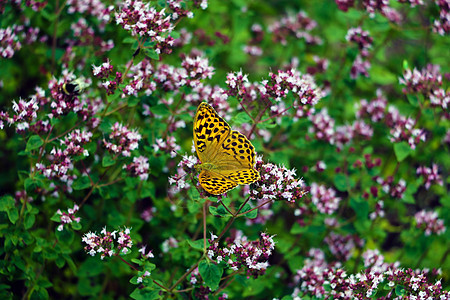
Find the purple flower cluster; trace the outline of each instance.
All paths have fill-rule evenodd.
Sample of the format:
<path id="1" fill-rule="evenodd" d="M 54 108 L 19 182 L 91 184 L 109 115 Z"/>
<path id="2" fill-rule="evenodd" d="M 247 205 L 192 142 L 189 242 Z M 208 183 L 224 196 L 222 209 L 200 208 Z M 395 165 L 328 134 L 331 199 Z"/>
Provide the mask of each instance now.
<path id="1" fill-rule="evenodd" d="M 133 162 L 127 165 L 125 164 L 122 169 L 126 169 L 129 174 L 133 177 L 138 177 L 143 181 L 147 180 L 149 175 L 149 170 L 150 166 L 148 162 L 148 158 L 147 158 L 143 156 L 138 156 L 140 157 L 133 157 Z"/>
<path id="2" fill-rule="evenodd" d="M 364 244 L 364 241 L 360 239 L 357 235 L 347 235 L 345 236 L 332 232 L 327 236 L 325 237 L 324 241 L 328 246 L 331 252 L 337 260 L 342 261 L 347 261 L 351 257 L 353 249 L 357 246 L 358 248 L 362 248 Z"/>
<path id="3" fill-rule="evenodd" d="M 99 66 L 92 65 L 93 71 L 93 75 L 96 77 L 104 80 L 101 84 L 101 85 L 106 91 L 107 95 L 111 95 L 114 94 L 117 89 L 119 84 L 123 83 L 123 76 L 121 72 L 116 72 L 113 76 L 113 67 L 108 60 Z M 124 89 L 124 93 L 126 94 L 125 91 Z"/>
<path id="4" fill-rule="evenodd" d="M 417 228 L 421 228 L 425 230 L 425 235 L 428 236 L 434 233 L 435 234 L 440 235 L 446 231 L 446 228 L 442 219 L 438 219 L 438 214 L 434 211 L 430 211 L 422 210 L 418 212 L 417 212 L 414 217 L 417 224 Z"/>
<path id="5" fill-rule="evenodd" d="M 84 247 L 86 252 L 92 256 L 95 256 L 98 252 L 102 260 L 106 257 L 116 256 L 120 254 L 127 254 L 130 250 L 133 244 L 130 235 L 130 228 L 125 228 L 118 231 L 114 231 L 112 232 L 106 231 L 106 227 L 104 227 L 99 236 L 95 233 L 90 232 L 86 234 L 82 237 L 82 241 L 88 245 Z"/>
<path id="6" fill-rule="evenodd" d="M 351 299 L 351 292 L 349 288 L 349 284 L 346 272 L 341 267 L 341 263 L 329 264 L 326 262 L 324 253 L 319 249 L 312 248 L 308 252 L 308 257 L 304 261 L 304 266 L 298 271 L 294 277 L 294 284 L 299 286 L 294 289 L 292 296 L 295 299 L 300 299 L 299 295 L 307 294 L 319 298 L 324 296 L 328 298 L 341 299 Z M 326 288 L 326 285 L 330 285 L 331 289 L 329 292 Z M 338 296 L 336 298 L 332 296 Z"/>
<path id="7" fill-rule="evenodd" d="M 323 42 L 319 37 L 311 35 L 311 31 L 317 26 L 317 22 L 309 18 L 304 12 L 300 12 L 295 15 L 291 15 L 282 17 L 281 19 L 276 21 L 268 27 L 268 31 L 272 33 L 274 42 L 280 43 L 283 45 L 287 45 L 287 39 L 290 37 L 297 39 L 305 39 L 306 43 L 314 45 L 320 44 Z"/>
<path id="8" fill-rule="evenodd" d="M 430 100 L 431 105 L 434 107 L 440 107 L 447 112 L 449 101 L 450 103 L 450 93 L 443 88 L 443 77 L 440 71 L 439 65 L 428 64 L 427 66 L 420 71 L 415 68 L 413 70 L 407 69 L 404 71 L 403 78 L 399 78 L 400 84 L 407 86 L 402 90 L 406 94 L 422 94 L 425 98 Z"/>
<path id="9" fill-rule="evenodd" d="M 349 29 L 345 38 L 348 42 L 351 42 L 356 43 L 359 49 L 360 53 L 362 57 L 367 57 L 369 54 L 369 49 L 371 49 L 372 45 L 373 39 L 369 34 L 369 32 L 367 31 L 362 30 L 360 26 L 356 28 L 351 28 Z"/>
<path id="10" fill-rule="evenodd" d="M 374 176 L 373 179 L 376 182 L 380 185 L 383 192 L 390 195 L 391 197 L 399 199 L 403 199 L 404 195 L 404 193 L 406 190 L 406 182 L 404 179 L 400 179 L 397 184 L 394 184 L 394 179 L 392 176 L 388 176 L 386 179 L 382 179 L 384 178 L 378 176 Z M 377 195 L 377 192 L 373 191 L 372 190 L 372 194 Z"/>
<path id="11" fill-rule="evenodd" d="M 433 91 L 441 87 L 442 83 L 442 76 L 439 65 L 428 64 L 426 67 L 419 71 L 417 68 L 404 70 L 403 78 L 399 78 L 399 83 L 406 86 L 403 90 L 404 93 L 412 94 L 413 93 L 421 93 L 426 96 L 430 95 Z"/>
<path id="12" fill-rule="evenodd" d="M 385 215 L 385 211 L 383 210 L 384 204 L 385 203 L 381 200 L 375 203 L 375 209 L 374 211 L 370 213 L 369 217 L 371 220 L 375 220 L 377 218 L 383 218 Z"/>
<path id="13" fill-rule="evenodd" d="M 370 140 L 373 135 L 373 130 L 370 125 L 361 120 L 357 120 L 351 125 L 343 125 L 335 127 L 335 120 L 329 116 L 327 109 L 325 108 L 319 112 L 309 116 L 313 126 L 309 128 L 309 133 L 314 135 L 314 139 L 323 140 L 333 145 L 336 145 L 339 150 L 355 138 Z"/>
<path id="14" fill-rule="evenodd" d="M 418 144 L 422 141 L 426 141 L 426 134 L 424 129 L 414 128 L 416 121 L 409 117 L 407 118 L 399 114 L 398 110 L 394 107 L 389 107 L 387 116 L 386 117 L 386 124 L 391 127 L 390 134 L 391 132 L 390 142 L 397 142 L 406 141 L 412 149 L 415 149 Z"/>
<path id="15" fill-rule="evenodd" d="M 30 44 L 36 41 L 39 33 L 39 28 L 25 28 L 25 26 L 19 25 L 15 25 L 5 28 L 0 28 L 0 56 L 7 59 L 13 57 L 15 51 L 19 51 L 22 47 L 21 41 L 27 44 Z"/>
<path id="16" fill-rule="evenodd" d="M 370 36 L 368 31 L 364 31 L 359 27 L 356 28 L 351 28 L 349 29 L 345 38 L 349 42 L 356 43 L 359 49 L 359 53 L 355 59 L 351 68 L 350 74 L 352 79 L 356 79 L 359 75 L 363 75 L 367 78 L 369 76 L 368 71 L 370 67 L 370 62 L 363 59 L 368 58 L 369 54 L 369 50 L 372 46 L 373 38 Z"/>
<path id="17" fill-rule="evenodd" d="M 193 18 L 193 13 L 187 9 L 184 9 L 182 4 L 182 0 L 168 0 L 167 3 L 169 7 L 170 10 L 172 10 L 172 12 L 171 16 L 172 20 L 176 20 L 183 17 Z"/>
<path id="18" fill-rule="evenodd" d="M 177 68 L 166 64 L 159 64 L 155 70 L 149 60 L 145 59 L 130 68 L 130 72 L 128 73 L 128 77 L 133 78 L 129 86 L 136 90 L 142 90 L 146 95 L 150 95 L 158 88 L 166 92 L 171 91 L 179 92 L 179 89 L 184 86 L 189 86 L 196 91 L 202 90 L 205 86 L 200 82 L 203 80 L 211 77 L 214 73 L 214 68 L 210 66 L 208 60 L 198 53 L 200 55 L 192 55 L 184 57 L 181 68 Z M 188 101 L 194 100 L 193 95 L 188 94 L 189 99 L 185 99 Z M 203 98 L 198 100 L 199 103 Z"/>
<path id="19" fill-rule="evenodd" d="M 50 164 L 46 166 L 42 163 L 36 163 L 36 169 L 40 171 L 44 176 L 51 179 L 58 178 L 64 182 L 72 181 L 75 177 L 68 175 L 68 170 L 73 169 L 72 158 L 78 156 L 88 156 L 89 154 L 87 150 L 83 148 L 83 145 L 89 143 L 92 137 L 92 132 L 76 129 L 67 135 L 64 140 L 60 141 L 61 145 L 65 145 L 65 149 L 53 148 L 48 156 L 48 160 Z"/>
<path id="20" fill-rule="evenodd" d="M 150 6 L 150 3 L 145 3 L 141 1 L 126 0 L 120 11 L 115 13 L 116 24 L 120 24 L 125 30 L 130 31 L 132 36 L 137 36 L 139 37 L 144 36 L 150 38 L 150 42 L 156 42 L 156 53 L 165 53 L 169 54 L 171 53 L 174 40 L 169 34 L 173 31 L 174 26 L 170 21 L 172 16 L 166 16 L 164 9 L 158 12 L 155 8 Z"/>
<path id="21" fill-rule="evenodd" d="M 202 84 L 200 84 L 195 87 L 192 90 L 185 98 L 191 105 L 198 106 L 202 101 L 206 101 L 213 106 L 218 113 L 222 116 L 229 116 L 232 110 L 227 100 L 228 96 L 224 89 L 218 86 L 213 86 Z"/>
<path id="22" fill-rule="evenodd" d="M 380 13 L 390 21 L 398 24 L 401 22 L 402 18 L 399 12 L 393 8 L 389 4 L 389 0 L 363 0 L 362 3 L 363 8 L 368 12 L 370 17 L 373 18 L 376 12 Z M 339 9 L 345 12 L 347 12 L 349 8 L 354 7 L 355 0 L 335 0 L 336 4 L 337 4 Z"/>
<path id="23" fill-rule="evenodd" d="M 216 236 L 214 235 L 208 240 L 211 245 L 207 250 L 207 254 L 210 259 L 218 263 L 225 262 L 233 271 L 246 270 L 246 275 L 255 278 L 265 273 L 265 271 L 269 265 L 268 260 L 272 253 L 275 247 L 275 243 L 272 238 L 274 237 L 262 232 L 258 241 L 248 241 L 247 237 L 243 235 L 241 231 L 236 231 L 234 237 L 230 237 L 226 238 L 224 247 L 220 248 L 218 242 L 214 242 Z"/>
<path id="24" fill-rule="evenodd" d="M 86 15 L 92 16 L 96 19 L 100 21 L 100 28 L 104 29 L 103 28 L 110 20 L 111 18 L 110 13 L 115 10 L 113 5 L 107 6 L 99 0 L 67 0 L 68 11 L 69 14 L 80 13 Z"/>
<path id="25" fill-rule="evenodd" d="M 359 75 L 362 75 L 366 77 L 369 77 L 368 69 L 369 70 L 371 66 L 371 65 L 369 61 L 368 60 L 364 60 L 362 56 L 361 55 L 357 55 L 352 65 L 350 72 L 350 76 L 352 79 L 356 79 Z"/>
<path id="26" fill-rule="evenodd" d="M 72 23 L 71 26 L 75 40 L 69 40 L 67 41 L 69 45 L 92 46 L 99 50 L 95 54 L 100 55 L 114 48 L 114 42 L 111 40 L 105 41 L 99 36 L 95 34 L 94 28 L 90 27 L 87 22 L 84 18 L 80 18 L 76 23 Z M 102 24 L 99 25 L 102 26 Z"/>
<path id="27" fill-rule="evenodd" d="M 424 4 L 423 0 L 397 0 L 398 2 L 403 3 L 407 3 L 411 5 L 411 7 L 414 7 L 420 5 L 424 5 Z"/>
<path id="28" fill-rule="evenodd" d="M 412 300 L 431 299 L 437 299 L 446 300 L 450 299 L 450 292 L 446 291 L 442 289 L 441 280 L 437 281 L 433 284 L 429 278 L 439 274 L 434 269 L 431 273 L 427 270 L 413 270 L 409 268 L 407 269 L 393 269 L 385 272 L 385 280 L 388 281 L 388 286 L 400 286 L 404 288 L 405 296 Z M 395 291 L 391 291 L 390 295 L 394 295 Z M 387 297 L 384 299 L 391 299 Z"/>
<path id="29" fill-rule="evenodd" d="M 243 46 L 243 51 L 248 54 L 252 56 L 260 56 L 264 53 L 263 52 L 262 48 L 259 46 L 263 40 L 264 36 L 264 32 L 262 26 L 258 24 L 253 24 L 251 28 L 251 33 L 252 37 L 248 42 L 248 44 Z"/>
<path id="30" fill-rule="evenodd" d="M 356 274 L 348 274 L 342 267 L 340 262 L 327 263 L 323 252 L 319 249 L 309 249 L 308 257 L 305 261 L 304 267 L 298 271 L 294 278 L 294 282 L 297 286 L 294 290 L 292 297 L 309 296 L 326 299 L 370 299 L 374 297 L 376 292 L 377 299 L 401 299 L 396 297 L 396 287 L 400 287 L 404 290 L 402 299 L 450 299 L 450 292 L 444 291 L 441 284 L 440 280 L 432 284 L 430 280 L 439 273 L 435 271 L 405 269 L 399 268 L 399 262 L 391 263 L 386 263 L 383 257 L 377 249 L 365 251 L 362 256 L 363 257 L 365 269 L 361 272 Z M 387 296 L 380 296 L 382 292 Z"/>
<path id="31" fill-rule="evenodd" d="M 111 75 L 113 71 L 113 67 L 110 63 L 108 59 L 107 61 L 103 63 L 99 66 L 92 65 L 93 73 L 94 76 L 98 78 L 103 79 L 107 78 Z"/>
<path id="32" fill-rule="evenodd" d="M 314 55 L 313 58 L 314 61 L 316 65 L 314 66 L 308 66 L 307 69 L 307 73 L 311 75 L 313 75 L 317 73 L 325 73 L 329 66 L 329 60 L 325 58 L 321 58 L 318 56 Z"/>
<path id="33" fill-rule="evenodd" d="M 83 145 L 89 143 L 94 133 L 87 131 L 80 131 L 79 129 L 75 129 L 75 130 L 71 132 L 66 136 L 64 140 L 60 141 L 61 145 L 65 145 L 66 147 L 64 151 L 64 155 L 70 156 L 74 156 L 81 155 L 88 156 L 89 154 L 87 150 L 82 147 Z"/>
<path id="34" fill-rule="evenodd" d="M 179 243 L 174 237 L 170 237 L 164 241 L 161 245 L 161 249 L 163 253 L 167 253 L 169 252 L 171 248 L 177 248 L 179 247 Z"/>
<path id="35" fill-rule="evenodd" d="M 340 198 L 336 196 L 336 193 L 334 189 L 330 188 L 327 189 L 325 185 L 319 185 L 316 183 L 312 183 L 310 191 L 312 203 L 316 206 L 317 210 L 321 213 L 331 215 L 337 210 L 339 206 Z"/>
<path id="36" fill-rule="evenodd" d="M 387 105 L 387 100 L 379 89 L 376 91 L 377 97 L 369 102 L 365 99 L 361 100 L 358 106 L 359 108 L 357 112 L 356 111 L 356 116 L 358 119 L 367 117 L 371 119 L 372 122 L 379 122 L 384 119 Z"/>
<path id="37" fill-rule="evenodd" d="M 130 157 L 132 151 L 138 148 L 138 143 L 142 138 L 142 137 L 137 130 L 130 130 L 125 126 L 117 122 L 111 127 L 112 132 L 109 134 L 109 138 L 113 142 L 109 142 L 104 139 L 103 142 L 104 145 L 107 150 L 114 154 L 120 154 L 126 157 Z"/>
<path id="38" fill-rule="evenodd" d="M 11 118 L 7 112 L 0 112 L 0 129 L 3 129 L 4 126 L 3 121 L 6 121 L 10 126 L 13 125 L 16 127 L 16 132 L 23 132 L 30 128 L 30 123 L 34 121 L 37 117 L 37 112 L 39 109 L 39 105 L 36 97 L 31 97 L 30 101 L 26 101 L 22 99 L 19 99 L 18 103 L 14 100 L 12 108 L 15 113 Z"/>
<path id="39" fill-rule="evenodd" d="M 198 86 L 200 80 L 208 78 L 210 79 L 214 73 L 214 67 L 210 66 L 208 59 L 203 57 L 199 56 L 192 58 L 190 56 L 186 56 L 181 64 L 181 66 L 186 70 L 187 76 L 191 79 L 186 83 L 192 87 Z"/>
<path id="40" fill-rule="evenodd" d="M 354 5 L 354 0 L 335 0 L 336 3 L 339 9 L 345 12 L 347 12 L 349 8 L 353 7 Z"/>
<path id="41" fill-rule="evenodd" d="M 194 166 L 200 163 L 197 157 L 192 155 L 190 156 L 184 155 L 180 161 L 177 166 L 177 171 L 175 175 L 169 177 L 169 184 L 175 188 L 170 193 L 173 194 L 182 190 L 188 190 L 190 187 L 187 176 L 189 174 L 194 174 L 195 170 Z"/>
<path id="42" fill-rule="evenodd" d="M 81 218 L 75 216 L 76 212 L 79 210 L 79 206 L 77 205 L 73 205 L 75 206 L 71 209 L 70 207 L 67 211 L 67 214 L 66 212 L 62 212 L 59 208 L 56 214 L 60 215 L 60 221 L 61 223 L 57 228 L 58 231 L 62 231 L 64 227 L 65 224 L 69 224 L 73 222 L 79 223 Z"/>
<path id="43" fill-rule="evenodd" d="M 450 4 L 448 0 L 435 0 L 435 3 L 438 5 L 439 9 L 439 19 L 435 20 L 433 24 L 433 32 L 435 32 L 442 36 L 444 36 L 450 32 Z"/>
<path id="44" fill-rule="evenodd" d="M 302 179 L 296 179 L 296 170 L 294 169 L 290 170 L 283 166 L 278 166 L 271 163 L 265 163 L 262 161 L 262 157 L 256 157 L 256 169 L 259 171 L 261 179 L 253 184 L 254 186 L 250 192 L 251 199 L 256 200 L 260 203 L 266 202 L 268 200 L 284 200 L 293 203 L 302 198 L 305 193 L 304 183 Z"/>
<path id="45" fill-rule="evenodd" d="M 296 108 L 305 105 L 313 106 L 317 104 L 323 96 L 322 91 L 317 86 L 312 76 L 308 74 L 302 74 L 298 71 L 294 69 L 284 71 L 279 69 L 277 74 L 271 72 L 269 75 L 270 79 L 262 82 L 263 83 L 266 95 L 274 99 L 278 102 L 287 97 L 288 93 L 291 92 L 296 100 Z"/>
<path id="46" fill-rule="evenodd" d="M 176 157 L 177 153 L 181 148 L 177 143 L 176 145 L 176 140 L 174 136 L 168 136 L 165 141 L 161 138 L 156 139 L 155 144 L 152 145 L 153 148 L 155 152 L 157 152 L 161 151 L 170 154 L 171 159 L 172 158 Z"/>
<path id="47" fill-rule="evenodd" d="M 383 122 L 390 130 L 390 142 L 400 142 L 404 141 L 408 143 L 411 149 L 415 149 L 418 144 L 422 141 L 424 142 L 426 139 L 425 129 L 415 128 L 416 124 L 416 120 L 410 117 L 407 118 L 399 113 L 398 109 L 393 106 L 389 106 L 386 111 L 387 100 L 380 91 L 377 91 L 377 98 L 370 101 L 364 99 L 360 102 L 359 107 L 356 113 L 356 118 L 370 118 L 372 122 Z M 367 131 L 369 134 L 371 131 Z"/>
<path id="48" fill-rule="evenodd" d="M 432 183 L 433 184 L 438 184 L 442 186 L 443 185 L 443 181 L 441 175 L 438 174 L 438 167 L 437 165 L 433 163 L 431 168 L 425 167 L 426 166 L 421 166 L 417 168 L 416 173 L 424 178 L 425 182 L 425 188 L 428 190 Z"/>
<path id="49" fill-rule="evenodd" d="M 154 215 L 157 210 L 156 207 L 150 207 L 148 208 L 143 210 L 140 216 L 144 221 L 149 222 L 153 219 Z"/>

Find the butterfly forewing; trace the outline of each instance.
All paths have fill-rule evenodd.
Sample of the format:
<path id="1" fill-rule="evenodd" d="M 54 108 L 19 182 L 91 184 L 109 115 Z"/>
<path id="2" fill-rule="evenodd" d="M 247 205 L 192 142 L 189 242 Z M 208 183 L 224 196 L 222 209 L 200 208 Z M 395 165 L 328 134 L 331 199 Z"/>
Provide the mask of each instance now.
<path id="1" fill-rule="evenodd" d="M 198 107 L 194 122 L 193 137 L 194 135 L 194 142 L 198 157 L 202 163 L 209 163 L 214 162 L 220 146 L 230 133 L 231 129 L 224 119 L 219 116 L 211 106 L 203 102 Z"/>

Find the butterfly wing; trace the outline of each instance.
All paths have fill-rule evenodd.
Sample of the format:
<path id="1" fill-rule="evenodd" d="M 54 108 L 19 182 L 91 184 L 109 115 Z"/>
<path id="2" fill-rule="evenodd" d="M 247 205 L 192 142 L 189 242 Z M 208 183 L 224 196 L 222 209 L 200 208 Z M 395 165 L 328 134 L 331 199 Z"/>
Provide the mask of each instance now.
<path id="1" fill-rule="evenodd" d="M 238 131 L 232 130 L 222 144 L 217 158 L 217 168 L 220 170 L 232 170 L 249 169 L 253 169 L 255 161 L 255 151 L 254 147 L 246 137 Z"/>
<path id="2" fill-rule="evenodd" d="M 243 169 L 241 170 L 218 170 L 217 173 L 224 176 L 226 178 L 238 184 L 250 184 L 260 179 L 260 175 L 258 171 L 254 169 Z"/>
<path id="3" fill-rule="evenodd" d="M 209 193 L 215 195 L 219 195 L 224 193 L 236 187 L 239 184 L 222 175 L 210 170 L 202 170 L 199 176 L 199 181 L 202 187 Z"/>
<path id="4" fill-rule="evenodd" d="M 231 129 L 225 120 L 219 116 L 209 104 L 202 102 L 199 106 L 196 113 L 193 129 L 194 143 L 198 157 L 202 163 L 215 163 L 221 145 L 230 133 Z"/>
<path id="5" fill-rule="evenodd" d="M 260 179 L 259 172 L 254 169 L 255 157 L 255 151 L 253 146 L 245 136 L 237 131 L 232 130 L 225 120 L 219 116 L 213 108 L 208 104 L 203 102 L 199 106 L 196 113 L 193 132 L 195 149 L 202 164 L 207 163 L 213 165 L 215 169 L 209 170 L 203 169 L 199 176 L 199 181 L 202 187 L 210 194 L 219 195 L 224 193 L 240 184 L 249 184 Z"/>

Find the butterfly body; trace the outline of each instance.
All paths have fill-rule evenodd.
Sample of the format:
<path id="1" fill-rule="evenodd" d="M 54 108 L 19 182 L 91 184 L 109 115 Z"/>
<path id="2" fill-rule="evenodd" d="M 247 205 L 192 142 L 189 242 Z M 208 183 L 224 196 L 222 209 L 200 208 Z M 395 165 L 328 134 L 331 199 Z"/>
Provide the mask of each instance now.
<path id="1" fill-rule="evenodd" d="M 219 116 L 215 110 L 208 104 L 203 102 L 199 106 L 196 113 L 193 132 L 195 149 L 202 164 L 195 166 L 200 171 L 199 180 L 202 187 L 209 193 L 215 195 L 219 195 L 224 193 L 240 184 L 250 184 L 260 179 L 259 172 L 254 169 L 255 155 L 255 151 L 253 146 L 244 135 L 237 131 L 232 130 L 225 120 Z"/>

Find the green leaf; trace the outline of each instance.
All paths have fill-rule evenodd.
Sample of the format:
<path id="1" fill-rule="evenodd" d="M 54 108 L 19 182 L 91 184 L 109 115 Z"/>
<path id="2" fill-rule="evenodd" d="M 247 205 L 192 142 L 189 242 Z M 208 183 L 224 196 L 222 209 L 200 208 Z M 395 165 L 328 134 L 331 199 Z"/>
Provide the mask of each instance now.
<path id="1" fill-rule="evenodd" d="M 108 167 L 114 165 L 116 162 L 115 158 L 114 160 L 113 157 L 109 154 L 105 154 L 107 155 L 103 156 L 102 162 L 102 166 L 104 167 Z"/>
<path id="2" fill-rule="evenodd" d="M 253 219 L 257 217 L 258 213 L 258 209 L 255 209 L 247 213 L 245 213 L 253 208 L 247 203 L 243 208 L 241 211 L 241 213 L 244 213 L 247 218 Z"/>
<path id="3" fill-rule="evenodd" d="M 90 187 L 91 185 L 91 183 L 88 176 L 83 176 L 74 181 L 72 188 L 75 190 L 82 190 Z"/>
<path id="4" fill-rule="evenodd" d="M 170 36 L 174 38 L 175 39 L 179 39 L 180 37 L 180 33 L 176 31 L 172 31 L 170 34 Z"/>
<path id="5" fill-rule="evenodd" d="M 104 262 L 99 259 L 101 258 L 97 257 L 88 257 L 81 265 L 79 268 L 78 272 L 78 276 L 81 277 L 94 277 L 99 275 L 103 273 L 104 271 Z"/>
<path id="6" fill-rule="evenodd" d="M 405 70 L 409 69 L 408 62 L 407 60 L 403 60 L 403 64 L 401 65 L 403 65 L 403 69 Z"/>
<path id="7" fill-rule="evenodd" d="M 0 211 L 6 212 L 7 211 L 11 208 L 15 206 L 15 201 L 13 197 L 9 195 L 7 195 L 0 198 Z"/>
<path id="8" fill-rule="evenodd" d="M 396 295 L 402 297 L 404 294 L 405 296 L 405 290 L 404 286 L 400 285 L 398 285 L 395 287 L 395 291 Z"/>
<path id="9" fill-rule="evenodd" d="M 347 191 L 348 187 L 347 186 L 347 177 L 343 174 L 339 173 L 334 176 L 334 184 L 336 188 L 340 191 Z"/>
<path id="10" fill-rule="evenodd" d="M 407 142 L 402 142 L 398 143 L 395 143 L 394 146 L 394 151 L 398 162 L 402 162 L 405 158 L 409 156 L 413 151 Z"/>
<path id="11" fill-rule="evenodd" d="M 350 198 L 350 206 L 352 207 L 356 214 L 359 220 L 367 220 L 369 211 L 369 206 L 368 202 L 362 199 L 356 199 L 352 198 L 351 200 Z"/>
<path id="12" fill-rule="evenodd" d="M 231 119 L 231 123 L 236 126 L 239 126 L 245 123 L 247 124 L 251 124 L 252 122 L 251 118 L 249 117 L 247 113 L 243 112 L 241 112 L 239 113 Z"/>
<path id="13" fill-rule="evenodd" d="M 81 230 L 82 227 L 80 223 L 76 222 L 72 222 L 71 225 L 72 229 L 75 230 Z"/>
<path id="14" fill-rule="evenodd" d="M 156 115 L 159 116 L 167 116 L 171 113 L 170 112 L 165 104 L 158 104 L 158 105 L 151 107 L 150 106 L 150 111 Z"/>
<path id="15" fill-rule="evenodd" d="M 417 96 L 415 95 L 408 94 L 407 97 L 409 103 L 414 107 L 419 107 L 419 100 Z"/>
<path id="16" fill-rule="evenodd" d="M 33 300 L 44 300 L 49 299 L 49 295 L 46 289 L 38 286 L 36 286 L 30 296 L 30 299 Z"/>
<path id="17" fill-rule="evenodd" d="M 43 182 L 37 178 L 35 177 L 33 178 L 29 178 L 25 179 L 24 186 L 26 191 L 29 192 L 33 192 L 39 188 L 43 187 Z"/>
<path id="18" fill-rule="evenodd" d="M 209 206 L 209 210 L 212 215 L 224 217 L 231 217 L 231 214 L 221 205 L 217 207 L 211 206 Z"/>
<path id="19" fill-rule="evenodd" d="M 74 233 L 72 230 L 68 230 L 65 226 L 62 231 L 60 231 L 56 230 L 56 236 L 59 241 L 66 244 L 66 245 L 70 245 L 72 242 L 74 238 Z"/>
<path id="20" fill-rule="evenodd" d="M 198 202 L 196 201 L 200 201 L 200 195 L 197 189 L 193 188 L 191 188 L 190 190 L 189 188 L 188 194 L 189 198 L 193 201 Z"/>
<path id="21" fill-rule="evenodd" d="M 27 229 L 29 229 L 34 225 L 35 221 L 35 215 L 33 214 L 25 214 L 24 228 Z"/>
<path id="22" fill-rule="evenodd" d="M 108 95 L 107 94 L 107 99 L 108 103 L 110 103 L 116 100 L 120 97 L 121 93 L 118 91 L 117 90 L 114 94 Z"/>
<path id="23" fill-rule="evenodd" d="M 373 81 L 374 82 L 379 84 L 386 85 L 397 83 L 398 80 L 396 75 L 388 71 L 388 69 L 379 65 L 373 64 L 372 65 L 369 71 L 370 77 Z"/>
<path id="24" fill-rule="evenodd" d="M 300 226 L 298 223 L 294 223 L 292 227 L 291 228 L 290 233 L 293 234 L 297 234 L 304 233 L 307 229 L 308 228 L 304 226 Z"/>
<path id="25" fill-rule="evenodd" d="M 15 224 L 19 217 L 19 213 L 17 208 L 16 207 L 12 207 L 7 211 L 8 217 L 11 223 L 14 224 Z"/>
<path id="26" fill-rule="evenodd" d="M 151 289 L 146 287 L 142 289 L 140 288 L 136 288 L 130 295 L 130 296 L 132 299 L 141 300 L 147 300 L 162 299 L 162 296 L 159 295 L 160 289 Z"/>
<path id="27" fill-rule="evenodd" d="M 153 49 L 144 49 L 144 53 L 151 59 L 155 60 L 159 60 L 159 54 Z"/>
<path id="28" fill-rule="evenodd" d="M 33 135 L 28 139 L 26 147 L 26 151 L 30 151 L 38 148 L 42 146 L 44 143 L 41 137 L 37 135 Z"/>
<path id="29" fill-rule="evenodd" d="M 123 39 L 122 42 L 123 43 L 128 44 L 132 44 L 136 42 L 136 39 L 135 38 L 127 37 Z"/>
<path id="30" fill-rule="evenodd" d="M 190 246 L 195 249 L 198 250 L 203 251 L 204 249 L 204 243 L 203 239 L 200 239 L 195 241 L 187 240 Z M 206 241 L 206 247 L 208 248 L 210 245 L 208 241 Z"/>
<path id="31" fill-rule="evenodd" d="M 215 264 L 208 262 L 204 260 L 204 261 L 200 262 L 199 267 L 198 265 L 199 272 L 205 283 L 212 291 L 215 291 L 218 287 L 224 270 Z"/>

